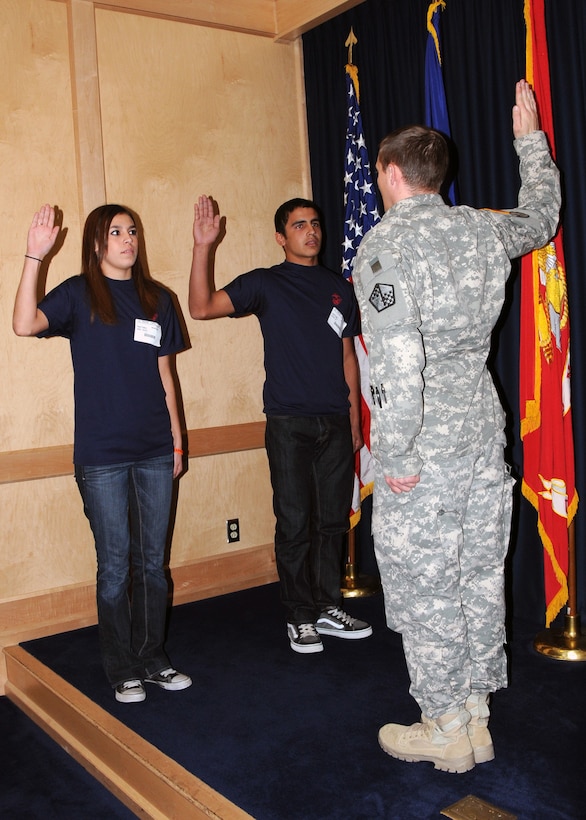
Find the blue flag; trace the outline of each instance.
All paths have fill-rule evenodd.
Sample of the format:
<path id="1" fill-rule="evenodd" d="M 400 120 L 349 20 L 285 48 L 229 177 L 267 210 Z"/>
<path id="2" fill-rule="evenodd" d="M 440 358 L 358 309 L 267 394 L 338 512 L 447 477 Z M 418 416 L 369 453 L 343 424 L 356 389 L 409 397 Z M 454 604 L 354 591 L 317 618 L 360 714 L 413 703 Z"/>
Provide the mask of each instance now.
<path id="1" fill-rule="evenodd" d="M 441 46 L 439 13 L 446 5 L 445 0 L 435 0 L 428 6 L 427 17 L 427 26 L 428 34 L 425 57 L 425 121 L 426 125 L 439 131 L 449 137 L 451 136 L 441 62 Z M 455 205 L 457 201 L 454 180 L 450 185 L 448 194 L 451 204 Z"/>

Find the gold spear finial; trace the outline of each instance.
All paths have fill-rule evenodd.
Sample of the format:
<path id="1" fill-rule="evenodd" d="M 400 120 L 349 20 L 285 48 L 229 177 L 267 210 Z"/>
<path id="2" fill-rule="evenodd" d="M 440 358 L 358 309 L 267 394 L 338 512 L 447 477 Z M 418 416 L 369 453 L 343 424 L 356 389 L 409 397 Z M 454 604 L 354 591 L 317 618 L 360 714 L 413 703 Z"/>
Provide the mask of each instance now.
<path id="1" fill-rule="evenodd" d="M 357 44 L 357 39 L 353 31 L 353 29 L 351 26 L 350 32 L 346 41 L 345 40 L 345 44 L 348 48 L 348 64 L 352 65 L 352 48 L 354 44 Z"/>

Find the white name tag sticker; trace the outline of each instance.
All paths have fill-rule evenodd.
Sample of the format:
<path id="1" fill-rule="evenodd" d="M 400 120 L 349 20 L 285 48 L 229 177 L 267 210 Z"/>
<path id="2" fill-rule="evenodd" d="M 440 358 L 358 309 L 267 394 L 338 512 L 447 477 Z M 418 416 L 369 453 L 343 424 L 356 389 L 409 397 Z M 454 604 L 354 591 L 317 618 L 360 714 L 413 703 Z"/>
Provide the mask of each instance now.
<path id="1" fill-rule="evenodd" d="M 328 318 L 328 323 L 341 339 L 343 331 L 347 324 L 342 313 L 334 306 Z"/>
<path id="2" fill-rule="evenodd" d="M 157 322 L 140 319 L 136 319 L 135 323 L 134 340 L 143 343 L 150 344 L 156 347 L 161 347 L 161 338 L 162 332 L 161 327 Z"/>

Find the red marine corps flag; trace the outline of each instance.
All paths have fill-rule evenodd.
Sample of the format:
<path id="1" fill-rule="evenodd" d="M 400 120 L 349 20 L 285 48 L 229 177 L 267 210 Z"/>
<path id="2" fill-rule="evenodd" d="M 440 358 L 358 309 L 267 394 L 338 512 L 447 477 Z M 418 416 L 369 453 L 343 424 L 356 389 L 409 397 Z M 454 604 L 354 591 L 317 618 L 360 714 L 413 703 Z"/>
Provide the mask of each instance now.
<path id="1" fill-rule="evenodd" d="M 538 529 L 544 548 L 544 563 L 546 626 L 550 625 L 568 600 L 569 526 L 576 512 L 578 501 L 575 485 L 570 385 L 570 350 L 569 317 L 562 235 L 562 229 L 547 246 L 524 257 L 521 266 L 520 413 L 524 460 L 522 492 L 535 508 L 538 516 Z M 527 29 L 527 80 L 533 86 L 538 104 L 542 128 L 547 135 L 554 157 L 555 152 L 547 44 L 545 26 L 544 0 L 525 0 L 525 17 Z"/>

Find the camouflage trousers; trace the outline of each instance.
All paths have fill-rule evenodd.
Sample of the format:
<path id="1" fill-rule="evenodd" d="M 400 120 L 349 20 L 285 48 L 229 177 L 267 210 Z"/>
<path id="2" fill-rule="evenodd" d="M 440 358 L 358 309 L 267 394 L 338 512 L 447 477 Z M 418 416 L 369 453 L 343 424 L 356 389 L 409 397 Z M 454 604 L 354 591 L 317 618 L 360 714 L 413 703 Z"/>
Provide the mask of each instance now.
<path id="1" fill-rule="evenodd" d="M 396 495 L 387 487 L 378 462 L 374 493 L 372 528 L 376 555 L 381 575 L 388 627 L 401 634 L 411 683 L 410 692 L 426 715 L 433 718 L 460 709 L 472 690 L 490 692 L 506 687 L 504 565 L 510 534 L 513 480 L 504 463 L 501 437 L 480 453 L 426 461 L 419 484 L 410 492 Z"/>

